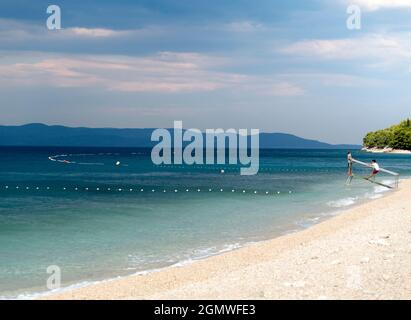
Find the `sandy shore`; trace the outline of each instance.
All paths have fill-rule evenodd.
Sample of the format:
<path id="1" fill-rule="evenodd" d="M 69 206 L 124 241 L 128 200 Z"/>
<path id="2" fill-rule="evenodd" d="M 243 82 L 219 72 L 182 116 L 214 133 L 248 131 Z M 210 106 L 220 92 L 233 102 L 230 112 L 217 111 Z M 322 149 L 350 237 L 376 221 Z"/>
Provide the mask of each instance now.
<path id="1" fill-rule="evenodd" d="M 328 299 L 411 299 L 411 179 L 400 183 L 400 189 L 382 198 L 351 208 L 332 218 L 303 231 L 288 235 L 202 260 L 180 267 L 167 268 L 161 271 L 145 275 L 135 275 L 115 280 L 104 282 L 45 297 L 51 299 Z"/>
<path id="2" fill-rule="evenodd" d="M 389 148 L 382 148 L 384 149 L 376 148 L 362 148 L 361 150 L 366 152 L 373 153 L 381 153 L 398 154 L 411 154 L 411 151 L 407 150 L 401 150 Z"/>

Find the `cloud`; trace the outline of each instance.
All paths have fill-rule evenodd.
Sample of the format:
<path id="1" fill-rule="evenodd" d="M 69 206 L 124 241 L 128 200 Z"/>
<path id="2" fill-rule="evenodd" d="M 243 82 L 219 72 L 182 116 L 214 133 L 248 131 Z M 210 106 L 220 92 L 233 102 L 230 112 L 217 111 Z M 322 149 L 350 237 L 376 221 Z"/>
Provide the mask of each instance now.
<path id="1" fill-rule="evenodd" d="M 249 92 L 256 94 L 284 97 L 302 96 L 306 91 L 289 79 L 284 80 L 275 76 L 271 78 L 218 70 L 230 64 L 229 59 L 194 53 L 161 52 L 157 54 L 144 57 L 116 56 L 64 55 L 38 53 L 3 54 L 0 64 L 0 86 L 37 86 L 90 88 L 91 87 L 100 88 L 107 91 L 137 93 L 175 93 L 208 92 L 225 89 L 234 92 Z"/>
<path id="2" fill-rule="evenodd" d="M 327 39 L 323 40 L 319 39 L 299 41 L 284 47 L 279 50 L 281 53 L 289 55 L 312 57 L 320 59 L 339 60 L 358 60 L 365 61 L 366 66 L 372 66 L 377 67 L 402 64 L 411 62 L 411 44 L 409 41 L 411 34 L 409 33 L 395 34 L 397 35 L 370 34 L 357 38 L 335 39 Z"/>
<path id="3" fill-rule="evenodd" d="M 213 91 L 224 87 L 225 86 L 215 82 L 207 81 L 197 81 L 193 82 L 185 81 L 178 81 L 176 78 L 176 81 L 168 82 L 146 81 L 132 81 L 115 83 L 108 87 L 110 90 L 128 92 L 163 92 L 167 93 L 188 92 Z"/>
<path id="4" fill-rule="evenodd" d="M 401 9 L 406 8 L 411 9 L 411 1 L 409 0 L 350 0 L 346 1 L 344 2 L 348 5 L 352 4 L 356 4 L 368 11 L 374 11 L 382 9 Z"/>
<path id="5" fill-rule="evenodd" d="M 293 84 L 286 81 L 281 81 L 283 82 L 278 82 L 271 85 L 267 88 L 266 94 L 276 96 L 285 97 L 296 96 L 300 96 L 305 94 L 305 90 L 299 86 Z"/>
<path id="6" fill-rule="evenodd" d="M 260 23 L 255 22 L 251 21 L 236 21 L 234 22 L 228 23 L 224 25 L 222 29 L 224 29 L 231 32 L 240 33 L 249 33 L 253 32 L 266 31 L 267 29 L 265 26 Z"/>
<path id="7" fill-rule="evenodd" d="M 76 27 L 74 28 L 70 28 L 64 29 L 60 32 L 66 33 L 70 35 L 73 35 L 83 37 L 92 37 L 90 38 L 98 37 L 96 38 L 105 37 L 113 37 L 124 36 L 130 33 L 130 31 L 118 31 L 109 29 L 99 28 L 92 28 Z"/>
<path id="8" fill-rule="evenodd" d="M 327 73 L 325 72 L 297 72 L 293 73 L 285 73 L 281 74 L 281 77 L 288 80 L 297 79 L 306 86 L 313 85 L 313 84 L 319 86 L 320 88 L 327 87 L 357 88 L 374 87 L 383 85 L 385 81 L 378 79 L 372 78 L 348 74 L 332 72 Z"/>
<path id="9" fill-rule="evenodd" d="M 105 56 L 96 57 L 80 55 L 52 56 L 44 57 L 43 53 L 29 58 L 26 54 L 20 57 L 19 61 L 13 61 L 13 57 L 8 57 L 0 66 L 0 82 L 4 85 L 45 85 L 59 87 L 74 87 L 91 86 L 100 87 L 112 91 L 135 92 L 155 92 L 172 93 L 181 92 L 212 91 L 238 84 L 245 80 L 245 76 L 233 73 L 213 71 L 212 68 L 222 63 L 218 58 L 192 53 L 181 53 L 163 52 L 156 55 L 147 57 Z"/>
<path id="10" fill-rule="evenodd" d="M 59 30 L 48 30 L 45 25 L 36 24 L 7 19 L 0 18 L 0 43 L 2 43 L 4 48 L 12 49 L 17 46 L 26 45 L 34 45 L 38 43 L 45 44 L 53 43 L 58 44 L 67 42 L 71 43 L 75 46 L 79 40 L 84 40 L 89 41 L 94 40 L 98 41 L 102 39 L 106 40 L 131 37 L 137 39 L 149 38 L 155 35 L 162 34 L 163 30 L 158 27 L 154 27 L 148 26 L 144 28 L 136 29 L 117 30 L 106 28 L 88 28 L 79 26 L 73 27 L 63 28 Z"/>

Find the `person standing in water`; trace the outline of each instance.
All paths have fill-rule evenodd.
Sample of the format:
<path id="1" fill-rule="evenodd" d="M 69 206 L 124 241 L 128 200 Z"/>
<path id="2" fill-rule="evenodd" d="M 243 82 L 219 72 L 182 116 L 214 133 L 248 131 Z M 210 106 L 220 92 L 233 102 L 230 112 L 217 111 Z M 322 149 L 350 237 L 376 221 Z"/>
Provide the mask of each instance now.
<path id="1" fill-rule="evenodd" d="M 350 151 L 347 154 L 348 170 L 348 176 L 351 177 L 353 176 L 352 170 L 353 168 L 352 155 Z"/>
<path id="2" fill-rule="evenodd" d="M 347 161 L 348 171 L 347 173 L 348 177 L 346 183 L 346 185 L 349 185 L 351 182 L 353 178 L 353 168 L 352 155 L 350 151 L 347 154 Z"/>

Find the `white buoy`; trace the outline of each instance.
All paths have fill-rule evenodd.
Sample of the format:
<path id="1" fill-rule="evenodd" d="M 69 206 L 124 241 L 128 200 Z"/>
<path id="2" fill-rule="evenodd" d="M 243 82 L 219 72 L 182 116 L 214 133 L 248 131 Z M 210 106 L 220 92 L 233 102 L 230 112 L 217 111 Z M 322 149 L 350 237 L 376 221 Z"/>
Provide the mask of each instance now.
<path id="1" fill-rule="evenodd" d="M 116 164 L 116 166 L 119 166 L 121 164 L 120 161 L 117 161 Z"/>

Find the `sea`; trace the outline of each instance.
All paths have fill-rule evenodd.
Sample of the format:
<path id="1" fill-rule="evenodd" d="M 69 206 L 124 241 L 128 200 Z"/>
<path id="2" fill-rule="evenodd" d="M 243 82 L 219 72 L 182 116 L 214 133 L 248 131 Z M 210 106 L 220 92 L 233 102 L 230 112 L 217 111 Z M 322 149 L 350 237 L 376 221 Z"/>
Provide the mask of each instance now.
<path id="1" fill-rule="evenodd" d="M 203 258 L 304 229 L 335 215 L 347 208 L 394 191 L 383 186 L 371 183 L 361 178 L 369 173 L 370 169 L 354 165 L 355 179 L 347 186 L 347 150 L 280 149 L 260 150 L 260 169 L 256 176 L 240 176 L 240 165 L 154 165 L 151 159 L 151 150 L 138 148 L 0 147 L 0 299 L 34 298 L 40 295 L 134 274 L 153 272 L 169 267 L 177 267 Z M 353 150 L 353 157 L 367 163 L 376 158 L 381 167 L 400 173 L 401 180 L 411 176 L 411 155 L 372 154 Z M 50 285 L 51 270 L 59 270 L 60 287 Z M 388 185 L 396 184 L 392 176 L 381 174 L 376 181 Z"/>

